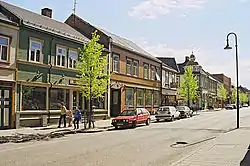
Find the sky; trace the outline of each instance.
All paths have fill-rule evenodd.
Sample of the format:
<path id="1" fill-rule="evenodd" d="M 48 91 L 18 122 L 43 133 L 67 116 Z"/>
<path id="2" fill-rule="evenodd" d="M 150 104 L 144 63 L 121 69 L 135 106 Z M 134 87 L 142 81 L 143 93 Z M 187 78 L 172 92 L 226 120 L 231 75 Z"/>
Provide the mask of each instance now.
<path id="1" fill-rule="evenodd" d="M 190 56 L 191 52 L 193 51 L 197 61 L 204 69 L 210 73 L 222 73 L 232 78 L 232 84 L 236 84 L 235 46 L 235 41 L 233 36 L 230 37 L 230 44 L 234 48 L 231 50 L 224 50 L 226 42 L 226 37 L 229 32 L 235 32 L 238 36 L 239 62 L 239 83 L 244 86 L 250 89 L 250 46 L 247 44 L 250 44 L 250 0 L 77 0 L 76 10 L 76 14 L 93 25 L 98 26 L 120 36 L 131 40 L 150 53 L 154 56 L 159 57 L 175 57 L 178 64 L 182 63 L 186 56 Z M 25 8 L 34 12 L 39 13 L 42 8 L 47 7 L 53 9 L 53 18 L 64 22 L 73 11 L 74 0 L 3 0 L 16 5 Z"/>

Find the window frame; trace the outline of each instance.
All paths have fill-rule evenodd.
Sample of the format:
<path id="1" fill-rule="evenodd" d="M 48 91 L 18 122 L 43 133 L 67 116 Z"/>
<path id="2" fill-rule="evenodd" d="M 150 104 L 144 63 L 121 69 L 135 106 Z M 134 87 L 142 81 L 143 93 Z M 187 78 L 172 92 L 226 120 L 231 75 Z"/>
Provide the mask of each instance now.
<path id="1" fill-rule="evenodd" d="M 134 107 L 134 96 L 135 98 L 134 93 L 134 88 L 130 87 L 126 87 L 125 90 L 125 105 L 129 107 Z M 132 91 L 132 105 L 128 104 L 127 101 L 127 89 L 131 89 Z"/>
<path id="2" fill-rule="evenodd" d="M 113 61 L 112 66 L 113 64 L 112 69 L 114 73 L 119 73 L 120 69 L 120 55 L 116 53 L 111 54 L 113 55 L 112 58 Z M 117 63 L 117 71 L 115 71 L 115 63 Z M 114 60 L 116 56 L 117 58 L 118 56 L 118 61 L 116 61 Z M 126 63 L 126 65 L 127 65 L 127 64 Z"/>
<path id="3" fill-rule="evenodd" d="M 144 79 L 149 79 L 149 64 L 146 63 L 143 64 L 143 77 Z M 145 67 L 147 67 L 147 72 L 145 72 Z M 146 75 L 147 74 L 147 75 Z M 147 76 L 147 77 L 146 77 Z"/>
<path id="4" fill-rule="evenodd" d="M 151 80 L 155 81 L 156 79 L 156 67 L 153 65 L 150 66 L 151 72 Z M 153 77 L 153 75 L 154 75 L 154 76 Z"/>
<path id="5" fill-rule="evenodd" d="M 31 38 L 29 40 L 29 56 L 28 60 L 29 62 L 38 63 L 42 63 L 42 57 L 43 45 L 43 41 L 39 39 Z M 35 49 L 34 60 L 31 60 L 31 51 L 34 51 L 31 49 L 32 43 L 32 42 L 37 43 L 41 44 L 40 45 L 40 49 Z M 40 58 L 39 56 L 39 61 L 36 61 L 37 57 L 37 56 L 36 52 L 39 50 L 40 52 L 40 56 L 39 54 Z"/>
<path id="6" fill-rule="evenodd" d="M 7 60 L 3 60 L 2 57 L 2 46 L 7 46 L 5 45 L 0 44 L 0 62 L 9 62 L 10 60 L 10 55 L 9 57 L 10 49 L 10 42 L 11 38 L 6 36 L 0 35 L 0 37 L 4 38 L 8 40 L 7 51 Z"/>
<path id="7" fill-rule="evenodd" d="M 55 66 L 59 67 L 67 67 L 67 63 L 66 65 L 67 59 L 66 61 L 67 57 L 67 48 L 63 46 L 59 45 L 57 45 L 56 48 L 56 57 Z M 58 55 L 58 49 L 66 50 L 65 51 L 65 55 L 64 55 L 60 53 Z M 62 60 L 63 58 L 61 57 L 65 56 L 65 60 L 64 58 L 65 62 L 64 66 L 62 64 Z M 57 62 L 58 60 L 58 56 L 60 56 L 60 64 L 59 66 Z"/>
<path id="8" fill-rule="evenodd" d="M 136 90 L 136 106 L 139 107 L 144 107 L 144 89 L 138 88 Z M 142 105 L 138 105 L 138 99 L 139 99 L 143 100 L 142 101 Z M 140 96 L 140 98 L 138 96 L 139 93 L 137 92 L 140 91 L 142 92 L 142 96 Z"/>
<path id="9" fill-rule="evenodd" d="M 152 107 L 153 101 L 152 97 L 153 93 L 153 91 L 148 89 L 146 89 L 145 94 L 145 103 L 146 107 Z M 151 100 L 150 98 L 151 101 L 151 104 L 149 106 L 147 103 L 147 92 L 150 92 L 151 96 Z"/>
<path id="10" fill-rule="evenodd" d="M 132 66 L 133 70 L 133 76 L 138 77 L 139 75 L 139 61 L 137 60 L 133 60 L 133 67 Z M 134 64 L 137 63 L 137 66 L 135 71 L 135 65 Z M 136 73 L 134 72 L 136 71 Z"/>
<path id="11" fill-rule="evenodd" d="M 132 66 L 133 60 L 131 58 L 127 58 L 126 61 L 126 74 L 132 76 L 132 70 L 133 64 Z M 128 61 L 130 61 L 130 74 L 128 71 Z"/>
<path id="12" fill-rule="evenodd" d="M 77 49 L 69 49 L 69 51 L 68 51 L 68 65 L 67 66 L 68 66 L 68 68 L 72 68 L 73 69 L 77 67 L 74 64 L 76 64 L 77 61 L 78 61 L 78 56 L 79 56 L 79 53 L 78 52 Z M 70 57 L 71 57 L 71 54 L 69 53 L 74 52 L 77 53 L 77 57 L 76 60 L 72 59 L 72 66 L 70 66 Z M 75 62 L 75 63 L 74 63 Z"/>

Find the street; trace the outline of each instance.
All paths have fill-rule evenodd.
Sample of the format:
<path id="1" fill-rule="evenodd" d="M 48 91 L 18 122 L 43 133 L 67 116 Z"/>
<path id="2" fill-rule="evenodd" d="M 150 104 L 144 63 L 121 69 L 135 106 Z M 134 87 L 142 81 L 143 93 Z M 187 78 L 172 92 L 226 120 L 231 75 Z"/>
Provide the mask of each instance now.
<path id="1" fill-rule="evenodd" d="M 193 152 L 198 148 L 202 146 L 211 139 L 224 133 L 227 132 L 236 127 L 236 110 L 227 110 L 223 111 L 199 112 L 199 115 L 186 119 L 179 120 L 172 122 L 165 122 L 153 123 L 149 126 L 139 126 L 135 129 L 117 130 L 112 130 L 101 133 L 89 134 L 82 134 L 72 135 L 62 138 L 49 141 L 31 142 L 20 144 L 4 144 L 0 145 L 0 165 L 3 166 L 59 166 L 72 166 L 77 165 L 90 166 L 94 165 L 111 166 L 121 165 L 128 166 L 150 165 L 154 166 L 159 165 L 164 165 L 168 166 Z M 241 127 L 249 127 L 250 108 L 240 108 L 241 116 Z M 179 141 L 188 144 L 172 145 Z"/>

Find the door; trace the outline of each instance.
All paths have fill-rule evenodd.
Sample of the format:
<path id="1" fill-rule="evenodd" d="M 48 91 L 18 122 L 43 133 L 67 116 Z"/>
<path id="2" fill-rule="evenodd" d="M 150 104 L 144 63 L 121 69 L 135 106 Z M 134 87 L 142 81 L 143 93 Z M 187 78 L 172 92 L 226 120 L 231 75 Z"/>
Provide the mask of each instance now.
<path id="1" fill-rule="evenodd" d="M 120 114 L 121 110 L 121 93 L 120 89 L 118 90 L 112 90 L 111 93 L 111 101 L 110 99 L 111 104 L 110 102 L 111 107 L 111 111 L 110 113 L 111 117 L 116 117 Z"/>
<path id="2" fill-rule="evenodd" d="M 143 123 L 144 119 L 144 117 L 143 113 L 141 109 L 137 109 L 137 114 L 138 118 L 137 119 L 137 123 L 139 124 Z"/>
<path id="3" fill-rule="evenodd" d="M 12 109 L 11 110 L 12 101 L 11 103 L 12 99 L 11 101 L 12 95 L 12 89 L 10 88 L 0 87 L 0 127 L 1 129 L 10 128 L 11 116 L 11 111 Z"/>

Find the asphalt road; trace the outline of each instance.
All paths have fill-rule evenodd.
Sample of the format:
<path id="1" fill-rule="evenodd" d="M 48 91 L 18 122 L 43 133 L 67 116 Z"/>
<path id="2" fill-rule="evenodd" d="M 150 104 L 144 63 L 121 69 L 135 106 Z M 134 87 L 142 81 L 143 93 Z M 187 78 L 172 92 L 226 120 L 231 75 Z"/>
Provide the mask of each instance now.
<path id="1" fill-rule="evenodd" d="M 179 160 L 205 144 L 207 139 L 211 139 L 232 129 L 235 128 L 236 124 L 235 120 L 236 110 L 227 110 L 229 111 L 211 112 L 202 112 L 198 115 L 191 118 L 170 122 L 165 122 L 153 123 L 149 126 L 140 126 L 135 129 L 119 130 L 111 130 L 103 133 L 87 134 L 82 134 L 72 135 L 64 138 L 56 139 L 49 141 L 32 142 L 21 144 L 6 144 L 0 145 L 0 166 L 85 166 L 124 166 L 146 166 L 151 165 L 153 166 L 168 165 Z M 250 126 L 244 126 L 244 122 L 250 120 L 250 108 L 244 108 L 240 110 L 241 112 L 241 127 L 248 127 Z M 188 144 L 182 145 L 173 145 L 178 141 L 189 143 Z"/>

